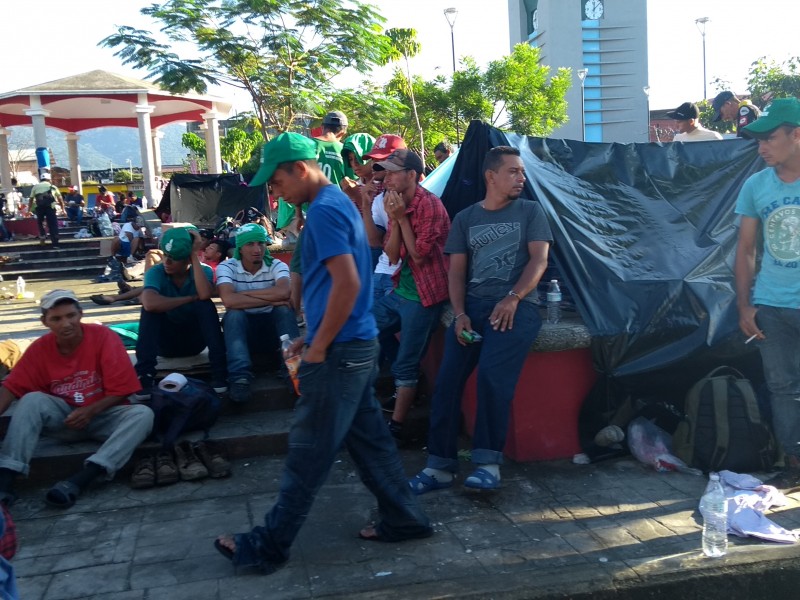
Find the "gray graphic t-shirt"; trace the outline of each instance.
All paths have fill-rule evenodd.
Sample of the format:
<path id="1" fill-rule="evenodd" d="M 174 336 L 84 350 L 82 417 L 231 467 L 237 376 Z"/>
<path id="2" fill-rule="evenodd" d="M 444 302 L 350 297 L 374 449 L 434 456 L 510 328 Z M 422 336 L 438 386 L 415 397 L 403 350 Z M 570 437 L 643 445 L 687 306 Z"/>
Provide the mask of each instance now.
<path id="1" fill-rule="evenodd" d="M 477 203 L 459 212 L 453 221 L 448 239 L 445 245 L 445 252 L 449 254 L 468 254 L 467 295 L 479 298 L 498 301 L 505 297 L 520 277 L 529 260 L 528 243 L 532 241 L 552 241 L 552 234 L 540 204 L 531 201 L 518 199 L 502 209 L 495 211 L 486 210 Z M 537 296 L 535 290 L 523 299 L 535 303 Z"/>
<path id="2" fill-rule="evenodd" d="M 742 187 L 736 206 L 736 213 L 761 220 L 764 243 L 764 251 L 753 294 L 753 303 L 786 308 L 800 308 L 800 180 L 790 183 L 780 181 L 773 168 L 768 168 L 750 177 Z"/>

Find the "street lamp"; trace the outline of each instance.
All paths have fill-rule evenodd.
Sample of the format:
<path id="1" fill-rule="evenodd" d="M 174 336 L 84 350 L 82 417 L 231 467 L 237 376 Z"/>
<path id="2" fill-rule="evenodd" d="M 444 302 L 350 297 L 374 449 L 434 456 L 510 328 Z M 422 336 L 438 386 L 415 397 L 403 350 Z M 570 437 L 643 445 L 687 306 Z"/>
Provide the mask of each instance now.
<path id="1" fill-rule="evenodd" d="M 577 74 L 580 80 L 581 92 L 581 123 L 582 141 L 586 142 L 585 127 L 585 94 L 584 96 L 585 88 L 585 80 L 588 73 L 588 69 L 585 68 L 577 70 Z"/>
<path id="2" fill-rule="evenodd" d="M 649 142 L 650 140 L 650 118 L 649 97 L 650 89 L 649 85 L 645 85 L 642 89 L 646 97 L 647 121 L 646 141 Z"/>
<path id="3" fill-rule="evenodd" d="M 456 71 L 456 66 L 454 42 L 454 25 L 459 11 L 454 7 L 444 9 L 443 11 L 451 30 L 452 69 L 454 75 Z M 457 106 L 455 110 L 456 120 L 456 144 L 460 146 L 460 131 L 458 115 L 458 110 Z"/>
<path id="4" fill-rule="evenodd" d="M 695 20 L 695 23 L 702 36 L 703 67 L 703 78 L 704 96 L 704 100 L 707 99 L 707 91 L 706 58 L 706 24 L 711 20 L 707 17 L 703 17 Z"/>
<path id="5" fill-rule="evenodd" d="M 133 181 L 132 161 L 131 159 L 127 159 L 127 162 L 129 166 L 129 170 L 130 180 Z"/>
<path id="6" fill-rule="evenodd" d="M 114 161 L 110 161 L 110 180 L 112 184 L 114 181 L 113 162 Z"/>

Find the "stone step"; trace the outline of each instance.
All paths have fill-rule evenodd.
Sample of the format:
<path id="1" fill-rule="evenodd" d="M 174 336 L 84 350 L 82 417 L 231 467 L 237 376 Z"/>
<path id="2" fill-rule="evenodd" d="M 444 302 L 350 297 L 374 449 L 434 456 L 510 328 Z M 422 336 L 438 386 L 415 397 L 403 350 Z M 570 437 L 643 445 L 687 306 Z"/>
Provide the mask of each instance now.
<path id="1" fill-rule="evenodd" d="M 253 383 L 253 397 L 246 406 L 233 405 L 223 393 L 223 413 L 210 431 L 207 441 L 231 459 L 238 459 L 285 454 L 295 398 L 285 383 L 273 375 L 261 374 Z M 97 442 L 84 442 L 65 444 L 55 439 L 42 436 L 30 465 L 30 474 L 25 484 L 53 483 L 80 469 L 82 464 L 98 447 Z M 427 406 L 413 407 L 405 424 L 410 436 L 409 444 L 420 445 L 425 443 L 427 426 Z M 159 442 L 148 441 L 137 449 L 133 457 L 118 476 L 123 479 L 128 478 L 134 465 L 141 457 L 160 451 Z M 390 395 L 391 378 L 382 377 L 377 384 L 378 397 L 382 400 Z M 183 439 L 197 441 L 204 438 L 204 432 L 198 431 L 186 434 Z M 0 419 L 0 426 L 4 435 L 9 419 L 8 414 Z"/>

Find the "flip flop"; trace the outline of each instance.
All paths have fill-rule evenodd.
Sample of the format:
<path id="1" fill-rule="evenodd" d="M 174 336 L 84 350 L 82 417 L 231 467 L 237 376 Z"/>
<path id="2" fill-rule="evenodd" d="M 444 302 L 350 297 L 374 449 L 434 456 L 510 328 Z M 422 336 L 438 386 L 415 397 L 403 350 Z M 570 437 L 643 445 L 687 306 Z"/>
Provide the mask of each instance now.
<path id="1" fill-rule="evenodd" d="M 214 544 L 215 549 L 227 559 L 233 562 L 235 554 L 236 552 L 222 545 L 220 538 L 225 537 L 234 540 L 233 536 L 224 535 L 219 538 L 215 539 Z"/>
<path id="2" fill-rule="evenodd" d="M 104 297 L 104 295 L 99 294 L 90 296 L 90 300 L 96 304 L 104 306 L 113 304 L 113 302 Z"/>
<path id="3" fill-rule="evenodd" d="M 361 540 L 371 541 L 392 543 L 415 539 L 424 539 L 432 536 L 434 532 L 432 527 L 429 527 L 410 534 L 391 538 L 390 537 L 382 536 L 374 525 L 370 525 L 359 531 L 358 536 Z"/>
<path id="4" fill-rule="evenodd" d="M 447 482 L 440 481 L 434 477 L 427 474 L 423 471 L 421 471 L 412 478 L 408 480 L 409 485 L 412 491 L 416 495 L 421 495 L 436 490 L 450 488 L 453 484 L 454 478 Z"/>
<path id="5" fill-rule="evenodd" d="M 81 492 L 80 488 L 75 484 L 69 481 L 60 481 L 50 488 L 45 497 L 45 500 L 48 505 L 59 508 L 68 508 L 74 505 Z"/>
<path id="6" fill-rule="evenodd" d="M 495 476 L 485 468 L 479 467 L 468 477 L 464 481 L 464 486 L 472 489 L 489 490 L 495 490 L 500 488 L 500 478 Z"/>

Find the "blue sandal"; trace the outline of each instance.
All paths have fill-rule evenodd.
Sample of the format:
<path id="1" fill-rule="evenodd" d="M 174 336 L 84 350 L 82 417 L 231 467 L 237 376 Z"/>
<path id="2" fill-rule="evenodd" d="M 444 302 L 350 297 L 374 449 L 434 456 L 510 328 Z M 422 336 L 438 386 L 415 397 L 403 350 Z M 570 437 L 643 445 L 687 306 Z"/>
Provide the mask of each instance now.
<path id="1" fill-rule="evenodd" d="M 420 495 L 437 490 L 452 487 L 453 483 L 453 479 L 447 482 L 443 482 L 421 471 L 408 481 L 410 488 L 415 495 Z"/>
<path id="2" fill-rule="evenodd" d="M 495 490 L 500 488 L 500 478 L 495 476 L 483 467 L 479 467 L 468 477 L 464 480 L 464 486 L 472 489 L 489 490 Z"/>

